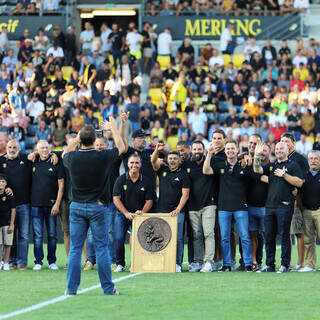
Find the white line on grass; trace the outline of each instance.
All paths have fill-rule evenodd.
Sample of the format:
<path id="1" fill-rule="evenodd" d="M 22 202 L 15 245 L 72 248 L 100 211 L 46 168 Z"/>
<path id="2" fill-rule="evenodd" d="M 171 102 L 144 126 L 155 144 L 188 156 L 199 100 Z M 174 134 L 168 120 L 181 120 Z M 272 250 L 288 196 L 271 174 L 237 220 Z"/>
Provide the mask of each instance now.
<path id="1" fill-rule="evenodd" d="M 58 302 L 63 301 L 70 298 L 75 296 L 70 295 L 66 296 L 64 295 L 53 299 L 42 302 L 26 308 L 3 315 L 0 315 L 0 320 L 12 318 L 12 317 L 16 316 L 43 308 L 49 305 L 54 304 Z M 125 280 L 129 279 L 142 274 L 143 273 L 134 273 L 136 274 L 132 274 L 118 278 L 112 281 L 115 283 Z M 91 291 L 101 287 L 100 283 L 97 285 L 86 288 L 83 289 L 77 292 L 77 295 Z"/>

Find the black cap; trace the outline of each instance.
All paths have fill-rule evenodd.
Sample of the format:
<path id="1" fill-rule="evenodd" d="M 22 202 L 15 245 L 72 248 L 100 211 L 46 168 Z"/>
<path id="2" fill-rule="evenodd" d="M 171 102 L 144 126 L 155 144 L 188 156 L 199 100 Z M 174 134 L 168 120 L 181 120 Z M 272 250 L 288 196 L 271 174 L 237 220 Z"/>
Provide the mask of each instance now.
<path id="1" fill-rule="evenodd" d="M 137 129 L 139 130 L 134 131 L 132 135 L 132 138 L 143 137 L 147 135 L 145 131 L 146 130 L 141 129 Z"/>

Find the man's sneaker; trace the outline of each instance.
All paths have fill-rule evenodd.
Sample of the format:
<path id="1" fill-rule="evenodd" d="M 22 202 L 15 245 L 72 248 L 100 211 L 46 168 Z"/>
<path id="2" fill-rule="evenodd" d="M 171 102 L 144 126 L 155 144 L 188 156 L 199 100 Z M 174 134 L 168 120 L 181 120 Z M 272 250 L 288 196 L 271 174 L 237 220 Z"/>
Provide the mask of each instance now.
<path id="1" fill-rule="evenodd" d="M 117 265 L 116 269 L 112 272 L 124 272 L 124 268 L 125 269 L 122 265 Z"/>
<path id="2" fill-rule="evenodd" d="M 256 272 L 258 273 L 273 272 L 275 272 L 275 269 L 269 266 L 266 266 L 261 269 Z"/>
<path id="3" fill-rule="evenodd" d="M 297 264 L 293 269 L 292 271 L 298 271 L 303 268 L 303 266 L 299 264 Z"/>
<path id="4" fill-rule="evenodd" d="M 53 263 L 49 265 L 49 269 L 52 270 L 59 270 L 59 267 L 55 264 L 57 263 Z"/>
<path id="5" fill-rule="evenodd" d="M 218 260 L 216 261 L 212 264 L 212 271 L 218 271 L 222 266 L 222 262 Z"/>
<path id="6" fill-rule="evenodd" d="M 220 272 L 231 272 L 232 270 L 231 271 L 231 266 L 223 266 L 217 271 Z"/>
<path id="7" fill-rule="evenodd" d="M 189 269 L 189 272 L 199 272 L 201 270 L 201 266 L 200 263 L 191 263 L 193 264 L 189 265 L 191 267 L 187 269 Z"/>
<path id="8" fill-rule="evenodd" d="M 22 265 L 19 265 L 18 268 L 18 270 L 23 271 L 27 269 L 26 266 Z"/>
<path id="9" fill-rule="evenodd" d="M 244 264 L 240 264 L 238 268 L 237 267 L 236 271 L 245 271 L 245 267 Z"/>
<path id="10" fill-rule="evenodd" d="M 34 271 L 38 271 L 42 269 L 42 265 L 38 264 L 35 264 L 35 266 L 33 268 Z"/>
<path id="11" fill-rule="evenodd" d="M 282 265 L 281 265 L 278 271 L 277 272 L 278 274 L 282 273 L 286 273 L 291 271 L 290 270 L 289 268 Z"/>
<path id="12" fill-rule="evenodd" d="M 207 261 L 201 269 L 200 272 L 205 273 L 212 272 L 212 264 L 208 262 Z"/>
<path id="13" fill-rule="evenodd" d="M 316 272 L 316 269 L 313 269 L 307 265 L 303 267 L 298 270 L 298 272 Z"/>
<path id="14" fill-rule="evenodd" d="M 257 263 L 253 263 L 252 266 L 252 271 L 254 272 L 259 270 L 259 267 Z"/>
<path id="15" fill-rule="evenodd" d="M 252 271 L 252 266 L 246 266 L 245 269 L 246 272 L 252 272 L 253 270 Z"/>
<path id="16" fill-rule="evenodd" d="M 117 267 L 117 265 L 115 264 L 111 264 L 111 271 L 114 271 Z"/>
<path id="17" fill-rule="evenodd" d="M 3 266 L 3 270 L 6 271 L 10 271 L 10 265 L 8 263 L 4 263 Z"/>
<path id="18" fill-rule="evenodd" d="M 176 273 L 181 273 L 182 271 L 181 266 L 177 264 L 176 265 Z"/>
<path id="19" fill-rule="evenodd" d="M 236 261 L 235 260 L 231 260 L 231 270 L 234 271 L 236 270 Z"/>
<path id="20" fill-rule="evenodd" d="M 94 268 L 93 264 L 89 261 L 87 260 L 84 266 L 84 271 L 88 271 L 93 269 Z"/>
<path id="21" fill-rule="evenodd" d="M 11 264 L 9 266 L 11 271 L 12 270 L 16 270 L 17 269 L 17 265 L 13 264 Z"/>

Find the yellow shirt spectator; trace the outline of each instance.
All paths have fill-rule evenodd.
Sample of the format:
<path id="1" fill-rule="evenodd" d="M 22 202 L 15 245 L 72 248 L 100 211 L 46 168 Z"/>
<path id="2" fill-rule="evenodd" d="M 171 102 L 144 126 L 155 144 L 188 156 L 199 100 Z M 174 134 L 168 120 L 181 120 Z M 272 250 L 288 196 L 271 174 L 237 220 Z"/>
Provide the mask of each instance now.
<path id="1" fill-rule="evenodd" d="M 296 73 L 300 73 L 300 80 L 305 82 L 308 76 L 309 76 L 309 73 L 308 69 L 304 68 L 302 69 L 298 68 L 300 69 L 294 69 L 293 72 L 293 76 L 294 78 Z"/>

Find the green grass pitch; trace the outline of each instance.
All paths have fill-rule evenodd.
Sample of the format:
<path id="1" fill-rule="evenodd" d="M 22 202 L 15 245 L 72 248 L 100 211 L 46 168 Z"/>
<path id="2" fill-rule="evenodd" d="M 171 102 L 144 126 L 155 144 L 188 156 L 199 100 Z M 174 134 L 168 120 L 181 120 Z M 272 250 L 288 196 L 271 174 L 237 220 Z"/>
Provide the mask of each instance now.
<path id="1" fill-rule="evenodd" d="M 169 320 L 182 319 L 186 320 L 217 319 L 235 320 L 242 319 L 262 319 L 275 320 L 279 319 L 302 320 L 320 319 L 320 272 L 303 274 L 294 272 L 286 274 L 261 274 L 240 272 L 224 273 L 215 272 L 208 274 L 182 272 L 181 274 L 145 274 L 117 283 L 117 288 L 123 292 L 124 296 L 104 296 L 100 288 L 45 307 L 41 309 L 10 318 L 12 319 L 31 320 L 44 319 L 48 320 L 113 319 L 139 320 L 146 319 L 157 319 Z M 6 314 L 61 296 L 64 292 L 66 283 L 65 254 L 63 246 L 59 244 L 57 252 L 59 271 L 50 271 L 46 263 L 41 271 L 32 271 L 33 261 L 33 254 L 31 245 L 28 270 L 24 271 L 13 270 L 9 272 L 0 271 L 0 317 Z M 96 270 L 82 272 L 81 289 L 98 284 L 98 275 Z M 118 274 L 113 273 L 113 278 L 121 277 L 130 273 L 125 272 Z M 293 264 L 296 259 L 296 247 L 293 247 Z M 184 269 L 188 268 L 185 263 Z"/>

